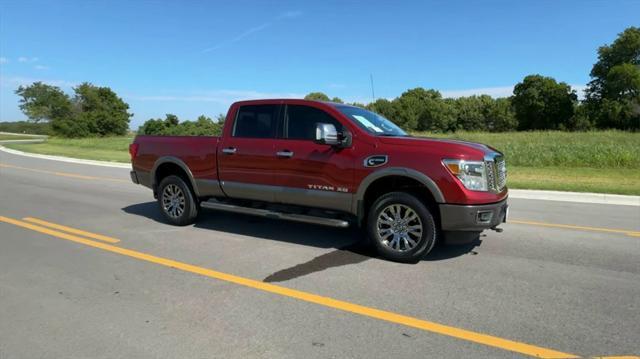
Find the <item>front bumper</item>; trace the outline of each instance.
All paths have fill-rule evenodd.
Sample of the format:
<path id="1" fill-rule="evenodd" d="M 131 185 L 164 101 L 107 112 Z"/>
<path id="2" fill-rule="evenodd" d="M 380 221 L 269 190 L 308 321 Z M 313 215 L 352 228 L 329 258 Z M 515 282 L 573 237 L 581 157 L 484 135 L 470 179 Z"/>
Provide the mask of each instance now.
<path id="1" fill-rule="evenodd" d="M 508 209 L 507 199 L 496 203 L 481 205 L 465 205 L 443 204 L 439 205 L 441 221 L 441 226 L 443 231 L 480 231 L 492 228 L 506 221 Z"/>

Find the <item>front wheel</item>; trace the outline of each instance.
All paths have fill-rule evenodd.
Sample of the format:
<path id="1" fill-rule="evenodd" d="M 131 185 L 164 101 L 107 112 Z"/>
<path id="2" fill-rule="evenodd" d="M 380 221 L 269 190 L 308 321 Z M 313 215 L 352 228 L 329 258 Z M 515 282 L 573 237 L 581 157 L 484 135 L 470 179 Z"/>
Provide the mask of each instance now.
<path id="1" fill-rule="evenodd" d="M 372 206 L 367 219 L 367 230 L 373 244 L 380 255 L 388 259 L 401 262 L 415 262 L 431 251 L 436 241 L 436 225 L 433 216 L 425 205 L 413 195 L 402 192 L 391 192 L 380 197 Z"/>
<path id="2" fill-rule="evenodd" d="M 198 214 L 198 206 L 196 202 L 195 197 L 190 188 L 183 179 L 174 175 L 163 178 L 158 187 L 158 204 L 165 218 L 172 224 L 182 226 L 194 223 Z"/>

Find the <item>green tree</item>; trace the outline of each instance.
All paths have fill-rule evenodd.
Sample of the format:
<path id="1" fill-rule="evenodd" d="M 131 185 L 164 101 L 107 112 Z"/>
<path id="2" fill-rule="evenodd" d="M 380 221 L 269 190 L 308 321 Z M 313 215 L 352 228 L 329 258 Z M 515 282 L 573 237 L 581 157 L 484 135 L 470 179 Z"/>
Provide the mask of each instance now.
<path id="1" fill-rule="evenodd" d="M 226 115 L 222 113 L 221 113 L 217 115 L 216 118 L 217 123 L 221 125 L 226 121 Z"/>
<path id="2" fill-rule="evenodd" d="M 396 110 L 394 103 L 386 99 L 377 99 L 376 101 L 366 106 L 366 108 L 381 115 L 389 120 L 394 121 L 397 115 Z"/>
<path id="3" fill-rule="evenodd" d="M 592 79 L 587 88 L 586 92 L 585 109 L 591 121 L 601 128 L 640 129 L 640 27 L 631 27 L 620 33 L 611 45 L 604 45 L 598 49 L 598 60 L 594 65 L 590 74 Z"/>
<path id="4" fill-rule="evenodd" d="M 308 94 L 303 98 L 306 100 L 326 101 L 330 101 L 330 98 L 325 94 L 321 92 L 312 92 Z"/>
<path id="5" fill-rule="evenodd" d="M 173 132 L 175 132 L 174 128 L 178 126 L 179 120 L 177 116 L 172 114 L 166 114 L 164 119 L 150 119 L 146 121 L 139 127 L 138 132 L 139 134 L 148 135 L 168 135 Z"/>
<path id="6" fill-rule="evenodd" d="M 32 121 L 36 123 L 41 121 L 46 122 L 51 122 L 70 117 L 72 113 L 72 104 L 70 98 L 58 87 L 45 84 L 41 82 L 36 82 L 28 86 L 19 86 L 15 92 L 20 98 L 20 103 L 19 107 L 24 114 Z"/>
<path id="7" fill-rule="evenodd" d="M 130 118 L 132 114 L 128 113 L 129 106 L 108 87 L 98 87 L 86 82 L 74 88 L 75 94 L 73 101 L 75 106 L 78 111 L 76 115 L 76 120 L 81 125 L 87 127 L 89 133 L 101 136 L 118 135 L 124 135 L 128 131 Z"/>
<path id="8" fill-rule="evenodd" d="M 455 128 L 471 131 L 481 131 L 487 129 L 487 116 L 494 99 L 487 95 L 476 96 L 461 97 L 454 100 L 453 103 L 456 109 L 456 121 Z"/>
<path id="9" fill-rule="evenodd" d="M 164 135 L 187 136 L 217 136 L 221 134 L 224 123 L 224 115 L 219 115 L 217 122 L 208 117 L 203 115 L 199 116 L 196 121 L 185 121 L 181 122 L 176 115 L 170 114 L 166 114 L 164 119 L 151 119 L 147 121 L 139 128 L 138 133 L 145 135 Z"/>
<path id="10" fill-rule="evenodd" d="M 494 132 L 500 132 L 513 131 L 517 129 L 518 125 L 510 98 L 499 98 L 494 100 L 485 111 L 486 130 Z"/>
<path id="11" fill-rule="evenodd" d="M 522 82 L 517 84 L 514 89 L 514 95 L 512 99 L 512 103 L 515 111 L 515 115 L 521 130 L 546 129 L 566 129 L 569 124 L 569 120 L 574 116 L 574 108 L 577 103 L 577 96 L 570 86 L 563 82 L 559 83 L 553 78 L 539 75 L 529 75 L 524 78 Z"/>
<path id="12" fill-rule="evenodd" d="M 415 88 L 406 91 L 392 102 L 395 109 L 395 113 L 394 122 L 406 130 L 416 130 L 442 132 L 455 130 L 455 109 L 448 100 L 446 102 L 438 91 L 431 89 L 427 90 L 423 88 Z"/>

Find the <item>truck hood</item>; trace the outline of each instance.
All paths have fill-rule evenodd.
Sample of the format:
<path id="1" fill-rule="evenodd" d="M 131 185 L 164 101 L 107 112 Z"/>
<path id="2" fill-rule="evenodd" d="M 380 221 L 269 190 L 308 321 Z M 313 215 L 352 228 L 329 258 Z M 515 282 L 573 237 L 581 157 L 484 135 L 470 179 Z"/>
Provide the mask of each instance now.
<path id="1" fill-rule="evenodd" d="M 388 145 L 402 146 L 423 147 L 430 150 L 430 151 L 461 155 L 464 157 L 477 155 L 482 156 L 486 154 L 495 152 L 500 153 L 496 149 L 484 144 L 466 141 L 449 139 L 444 139 L 424 137 L 399 137 L 378 137 L 378 140 L 382 143 Z"/>

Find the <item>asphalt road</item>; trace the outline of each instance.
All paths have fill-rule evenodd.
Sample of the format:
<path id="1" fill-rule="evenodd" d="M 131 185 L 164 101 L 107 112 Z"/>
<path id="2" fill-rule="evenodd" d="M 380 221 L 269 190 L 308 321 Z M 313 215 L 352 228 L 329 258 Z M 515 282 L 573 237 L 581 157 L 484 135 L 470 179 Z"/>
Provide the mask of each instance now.
<path id="1" fill-rule="evenodd" d="M 511 199 L 510 219 L 523 222 L 505 224 L 503 233 L 488 232 L 473 244 L 439 247 L 418 264 L 398 264 L 372 257 L 367 251 L 355 245 L 357 232 L 205 210 L 197 225 L 179 228 L 164 224 L 149 190 L 129 182 L 128 170 L 35 159 L 0 153 L 0 358 L 384 358 L 478 358 L 527 357 L 521 353 L 588 357 L 640 354 L 640 207 Z M 71 228 L 51 228 L 28 217 Z M 530 222 L 584 227 L 549 227 Z M 109 237 L 90 238 L 92 233 Z"/>

